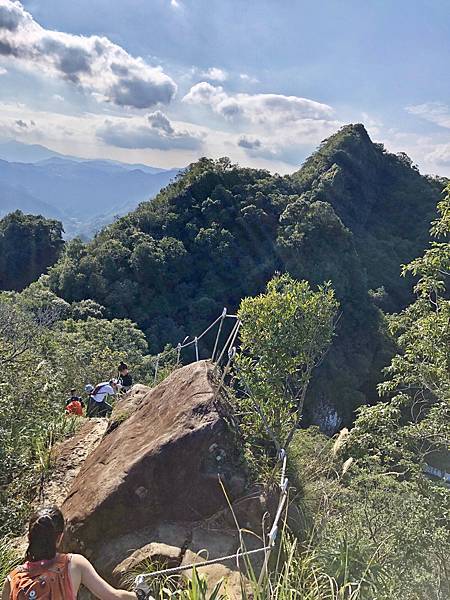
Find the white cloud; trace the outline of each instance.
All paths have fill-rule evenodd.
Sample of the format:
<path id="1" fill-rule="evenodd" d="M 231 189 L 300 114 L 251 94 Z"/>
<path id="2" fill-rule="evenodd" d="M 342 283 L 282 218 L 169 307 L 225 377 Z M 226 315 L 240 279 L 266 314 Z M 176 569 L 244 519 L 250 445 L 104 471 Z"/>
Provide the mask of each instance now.
<path id="1" fill-rule="evenodd" d="M 323 138 L 336 130 L 338 126 L 318 123 L 299 125 L 291 130 L 280 127 L 276 134 L 267 131 L 255 134 L 250 126 L 247 132 L 232 132 L 207 126 L 169 119 L 163 112 L 156 110 L 147 115 L 137 115 L 122 117 L 112 114 L 107 118 L 111 125 L 108 133 L 115 134 L 116 145 L 107 144 L 98 134 L 105 126 L 105 114 L 83 112 L 72 115 L 35 109 L 20 103 L 0 103 L 0 136 L 16 139 L 29 144 L 39 143 L 61 153 L 88 158 L 106 158 L 132 163 L 143 163 L 165 168 L 178 167 L 189 164 L 202 156 L 217 158 L 226 155 L 242 166 L 266 169 L 280 173 L 293 172 L 293 165 L 298 167 Z M 131 135 L 141 134 L 140 144 L 132 143 Z M 15 121 L 21 119 L 31 126 L 23 128 L 16 125 Z M 245 137 L 253 149 L 243 147 L 239 142 Z"/>
<path id="2" fill-rule="evenodd" d="M 228 79 L 228 74 L 225 70 L 215 67 L 210 67 L 208 70 L 201 73 L 202 76 L 212 81 L 216 81 L 223 82 Z"/>
<path id="3" fill-rule="evenodd" d="M 428 162 L 436 164 L 439 167 L 450 167 L 450 143 L 448 144 L 439 144 L 430 152 L 425 157 Z"/>
<path id="4" fill-rule="evenodd" d="M 439 102 L 428 102 L 423 104 L 407 106 L 406 109 L 410 114 L 413 114 L 433 123 L 445 128 L 450 128 L 450 106 Z"/>
<path id="5" fill-rule="evenodd" d="M 225 119 L 229 127 L 233 127 L 234 133 L 229 135 L 230 142 L 234 147 L 232 154 L 239 153 L 240 160 L 250 158 L 255 161 L 263 160 L 285 165 L 284 170 L 289 167 L 286 163 L 293 165 L 299 165 L 321 140 L 337 130 L 343 124 L 334 118 L 332 107 L 312 100 L 295 96 L 287 96 L 279 94 L 266 94 L 228 93 L 223 87 L 213 85 L 207 82 L 203 82 L 193 85 L 182 101 L 198 106 L 205 106 Z"/>
<path id="6" fill-rule="evenodd" d="M 239 76 L 241 80 L 250 83 L 257 83 L 260 81 L 255 77 L 251 76 L 245 73 L 241 73 Z"/>
<path id="7" fill-rule="evenodd" d="M 174 81 L 159 67 L 151 67 L 141 57 L 134 58 L 122 48 L 105 37 L 75 35 L 57 31 L 47 30 L 39 25 L 20 3 L 9 0 L 0 0 L 0 54 L 13 60 L 18 64 L 31 69 L 38 68 L 46 74 L 59 77 L 75 85 L 82 90 L 93 94 L 105 101 L 121 106 L 128 106 L 136 108 L 149 108 L 161 103 L 168 104 L 175 94 L 177 87 Z"/>
<path id="8" fill-rule="evenodd" d="M 184 96 L 183 101 L 191 104 L 208 106 L 216 113 L 231 121 L 242 120 L 261 125 L 291 125 L 296 122 L 307 120 L 323 119 L 327 120 L 331 118 L 333 110 L 330 106 L 308 99 L 295 96 L 288 96 L 277 94 L 256 94 L 252 95 L 243 93 L 229 94 L 220 86 L 214 86 L 206 82 L 200 82 L 192 87 L 188 93 Z"/>
<path id="9" fill-rule="evenodd" d="M 181 5 L 179 1 L 177 0 L 171 0 L 170 2 L 170 6 L 173 8 L 177 9 L 181 7 Z"/>
<path id="10" fill-rule="evenodd" d="M 146 119 L 135 118 L 131 119 L 118 118 L 114 119 L 107 119 L 97 130 L 96 134 L 104 143 L 121 148 L 136 149 L 180 150 L 197 150 L 201 148 L 205 136 L 199 132 L 191 132 L 185 129 L 177 129 L 164 113 L 156 111 L 147 115 Z"/>
<path id="11" fill-rule="evenodd" d="M 174 128 L 166 115 L 160 111 L 156 111 L 146 116 L 151 127 L 156 130 L 164 133 L 168 135 L 173 135 L 175 132 Z"/>
<path id="12" fill-rule="evenodd" d="M 260 133 L 257 135 L 245 134 L 237 137 L 236 144 L 246 155 L 255 159 L 263 159 L 285 163 L 285 170 L 289 164 L 299 167 L 305 158 L 313 152 L 321 140 L 334 133 L 342 124 L 335 121 L 311 120 L 303 120 L 291 128 L 279 128 L 276 134 L 270 130 L 265 134 Z"/>
<path id="13" fill-rule="evenodd" d="M 59 94 L 54 94 L 52 97 L 55 101 L 62 102 L 64 101 L 64 97 Z"/>
<path id="14" fill-rule="evenodd" d="M 390 153 L 404 152 L 419 166 L 421 173 L 438 174 L 442 176 L 450 177 L 450 145 L 448 142 L 448 136 L 446 132 L 441 136 L 423 134 L 419 134 L 412 132 L 405 132 L 394 129 L 389 129 L 383 131 L 378 137 L 378 141 L 382 141 Z"/>
<path id="15" fill-rule="evenodd" d="M 0 67 L 0 76 L 4 75 L 8 73 L 7 69 L 6 69 L 2 67 Z"/>

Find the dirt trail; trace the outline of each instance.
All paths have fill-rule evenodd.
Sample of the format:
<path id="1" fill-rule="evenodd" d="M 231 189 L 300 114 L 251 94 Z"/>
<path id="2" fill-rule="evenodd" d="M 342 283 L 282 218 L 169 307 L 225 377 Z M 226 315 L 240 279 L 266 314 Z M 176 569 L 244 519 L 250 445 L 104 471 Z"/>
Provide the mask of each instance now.
<path id="1" fill-rule="evenodd" d="M 53 451 L 54 461 L 49 480 L 45 482 L 43 490 L 37 500 L 37 505 L 53 505 L 60 506 L 66 497 L 73 481 L 79 472 L 86 458 L 95 448 L 101 440 L 106 430 L 108 422 L 107 419 L 97 418 L 99 419 L 88 419 L 74 436 L 57 444 Z"/>
<path id="2" fill-rule="evenodd" d="M 108 423 L 107 419 L 98 418 L 98 419 L 87 419 L 79 430 L 74 436 L 56 444 L 52 452 L 54 463 L 49 478 L 45 483 L 41 492 L 36 497 L 33 503 L 33 509 L 45 505 L 53 505 L 60 506 L 66 497 L 73 481 L 79 472 L 86 458 L 100 442 L 106 431 Z M 27 545 L 27 536 L 25 532 L 22 536 L 13 539 L 12 544 L 19 556 L 24 556 Z"/>

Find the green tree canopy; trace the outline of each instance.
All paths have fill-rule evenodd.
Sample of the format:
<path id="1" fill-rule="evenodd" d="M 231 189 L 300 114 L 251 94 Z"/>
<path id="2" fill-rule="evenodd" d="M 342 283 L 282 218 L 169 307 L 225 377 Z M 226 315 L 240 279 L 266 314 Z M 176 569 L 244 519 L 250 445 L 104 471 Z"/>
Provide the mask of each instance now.
<path id="1" fill-rule="evenodd" d="M 59 221 L 45 218 L 41 216 L 25 215 L 19 210 L 0 219 L 0 289 L 7 290 L 20 290 L 36 279 L 57 261 L 63 246 L 62 234 L 63 230 L 62 225 Z"/>
<path id="2" fill-rule="evenodd" d="M 324 284 L 314 291 L 306 281 L 297 281 L 287 274 L 276 276 L 268 283 L 266 293 L 253 298 L 244 298 L 237 313 L 241 322 L 240 335 L 241 343 L 235 366 L 238 378 L 242 382 L 245 394 L 243 402 L 247 415 L 244 420 L 247 433 L 252 436 L 252 444 L 260 444 L 265 449 L 273 441 L 267 431 L 268 426 L 281 448 L 289 444 L 302 416 L 304 401 L 313 370 L 321 361 L 332 340 L 337 310 L 339 305 L 329 284 Z"/>
<path id="3" fill-rule="evenodd" d="M 431 233 L 434 238 L 424 255 L 404 267 L 403 274 L 411 272 L 419 278 L 415 288 L 416 300 L 403 311 L 389 319 L 391 331 L 396 337 L 400 351 L 385 370 L 388 379 L 379 386 L 380 395 L 390 398 L 374 407 L 362 407 L 348 442 L 348 452 L 353 455 L 380 468 L 393 467 L 401 471 L 409 472 L 426 461 L 444 457 L 444 464 L 449 467 L 448 452 L 450 445 L 450 301 L 449 296 L 450 258 L 450 185 L 438 207 L 440 217 L 432 224 Z"/>

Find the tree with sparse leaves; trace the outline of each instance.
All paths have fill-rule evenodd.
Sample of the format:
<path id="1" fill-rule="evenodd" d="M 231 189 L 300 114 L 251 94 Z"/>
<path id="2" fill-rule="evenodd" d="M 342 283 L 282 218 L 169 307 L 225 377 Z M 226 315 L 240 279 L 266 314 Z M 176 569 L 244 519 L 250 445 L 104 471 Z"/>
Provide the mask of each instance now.
<path id="1" fill-rule="evenodd" d="M 314 368 L 321 362 L 332 340 L 337 312 L 339 304 L 330 285 L 325 283 L 314 291 L 306 281 L 297 281 L 287 274 L 275 276 L 268 284 L 266 293 L 253 298 L 244 298 L 237 313 L 242 325 L 240 331 L 240 350 L 235 363 L 238 378 L 243 388 L 242 408 L 246 415 L 243 420 L 243 426 L 255 450 L 258 446 L 264 453 L 273 442 L 267 432 L 269 427 L 280 446 L 287 447 L 300 423 L 306 394 Z"/>

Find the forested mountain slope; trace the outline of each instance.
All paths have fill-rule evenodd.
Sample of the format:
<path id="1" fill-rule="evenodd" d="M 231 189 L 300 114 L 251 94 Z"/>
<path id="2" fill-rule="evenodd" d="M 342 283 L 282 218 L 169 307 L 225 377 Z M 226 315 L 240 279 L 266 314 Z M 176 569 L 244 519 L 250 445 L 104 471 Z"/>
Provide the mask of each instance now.
<path id="1" fill-rule="evenodd" d="M 0 219 L 0 290 L 21 290 L 37 279 L 47 268 L 55 263 L 61 253 L 64 243 L 62 239 L 62 224 L 58 221 L 45 218 L 41 216 L 25 215 L 20 211 L 16 211 Z"/>
<path id="2" fill-rule="evenodd" d="M 401 309 L 411 298 L 411 281 L 398 278 L 399 264 L 410 261 L 422 251 L 428 240 L 428 224 L 436 215 L 436 204 L 446 181 L 422 176 L 406 154 L 393 155 L 386 152 L 382 144 L 372 143 L 363 125 L 352 125 L 344 128 L 337 134 L 325 141 L 292 178 L 309 197 L 311 201 L 318 200 L 329 202 L 343 222 L 353 233 L 356 249 L 367 270 L 369 288 L 374 289 L 384 286 L 387 295 L 384 299 L 385 307 L 391 311 Z"/>
<path id="3" fill-rule="evenodd" d="M 105 306 L 110 316 L 131 318 L 144 329 L 153 351 L 160 350 L 165 343 L 176 343 L 186 335 L 198 333 L 227 306 L 234 310 L 242 297 L 259 293 L 275 271 L 288 271 L 298 278 L 305 278 L 314 283 L 331 280 L 341 304 L 342 313 L 333 347 L 317 374 L 310 395 L 314 400 L 307 417 L 331 430 L 340 422 L 349 420 L 355 407 L 374 396 L 374 386 L 390 356 L 391 345 L 384 331 L 384 321 L 369 290 L 383 285 L 388 295 L 378 292 L 376 296 L 386 308 L 400 308 L 408 297 L 408 287 L 399 277 L 400 265 L 421 253 L 426 243 L 429 224 L 440 196 L 441 183 L 421 177 L 405 157 L 388 154 L 381 146 L 372 143 L 362 125 L 349 125 L 328 139 L 297 173 L 287 177 L 273 176 L 265 171 L 237 167 L 224 158 L 218 161 L 201 159 L 158 195 L 154 201 L 141 204 L 136 210 L 105 229 L 87 246 L 76 240 L 67 245 L 64 255 L 50 273 L 50 286 L 66 300 L 74 301 L 91 298 Z"/>

